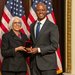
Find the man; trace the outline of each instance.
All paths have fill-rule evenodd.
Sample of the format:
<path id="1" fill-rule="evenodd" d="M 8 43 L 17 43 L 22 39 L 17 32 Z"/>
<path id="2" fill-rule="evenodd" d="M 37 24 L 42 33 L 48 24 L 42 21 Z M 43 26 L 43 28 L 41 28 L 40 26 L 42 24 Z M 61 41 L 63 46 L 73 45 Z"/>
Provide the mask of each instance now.
<path id="1" fill-rule="evenodd" d="M 36 7 L 36 12 L 38 19 L 36 22 L 31 25 L 31 36 L 30 36 L 32 43 L 33 44 L 31 48 L 27 48 L 28 51 L 27 52 L 32 54 L 31 58 L 30 62 L 31 60 L 31 75 L 56 75 L 57 63 L 56 55 L 55 51 L 57 50 L 59 41 L 59 34 L 57 25 L 55 25 L 46 18 L 47 10 L 46 5 L 43 3 L 38 3 Z M 40 30 L 38 26 L 38 25 L 38 22 L 40 22 Z M 39 32 L 39 34 L 37 32 L 38 30 L 36 30 L 39 29 Z M 37 37 L 37 33 L 39 35 Z"/>

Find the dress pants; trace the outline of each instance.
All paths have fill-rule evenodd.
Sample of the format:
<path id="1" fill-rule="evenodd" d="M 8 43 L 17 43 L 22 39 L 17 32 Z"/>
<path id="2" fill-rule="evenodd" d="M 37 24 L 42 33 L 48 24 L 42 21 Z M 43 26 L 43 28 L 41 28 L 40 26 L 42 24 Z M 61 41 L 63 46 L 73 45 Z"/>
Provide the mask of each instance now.
<path id="1" fill-rule="evenodd" d="M 56 69 L 50 70 L 39 70 L 39 68 L 37 66 L 35 61 L 34 60 L 34 64 L 31 69 L 31 75 L 58 75 L 56 73 Z"/>

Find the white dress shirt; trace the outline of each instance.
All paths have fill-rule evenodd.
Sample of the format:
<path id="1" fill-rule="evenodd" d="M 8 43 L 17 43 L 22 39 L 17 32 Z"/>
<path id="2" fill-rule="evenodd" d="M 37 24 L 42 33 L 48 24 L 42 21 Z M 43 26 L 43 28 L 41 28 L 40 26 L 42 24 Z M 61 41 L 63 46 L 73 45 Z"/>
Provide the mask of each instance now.
<path id="1" fill-rule="evenodd" d="M 41 30 L 47 18 L 45 17 L 43 20 L 39 21 L 37 19 L 36 25 L 35 23 L 34 32 L 36 38 L 36 31 L 37 23 L 40 22 L 41 23 L 40 26 L 40 30 Z M 39 47 L 38 49 L 38 53 L 42 52 L 41 51 Z"/>
<path id="2" fill-rule="evenodd" d="M 34 32 L 36 38 L 36 31 L 37 23 L 40 22 L 41 23 L 40 26 L 40 31 L 43 26 L 46 20 L 46 16 L 43 20 L 39 21 L 37 19 L 36 25 L 35 23 Z"/>

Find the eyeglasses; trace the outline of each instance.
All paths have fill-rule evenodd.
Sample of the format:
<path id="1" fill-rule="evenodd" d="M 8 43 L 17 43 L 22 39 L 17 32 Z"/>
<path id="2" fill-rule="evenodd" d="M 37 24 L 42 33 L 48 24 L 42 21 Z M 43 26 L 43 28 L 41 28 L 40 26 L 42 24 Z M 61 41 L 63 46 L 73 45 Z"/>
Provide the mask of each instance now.
<path id="1" fill-rule="evenodd" d="M 22 26 L 22 23 L 20 22 L 13 22 L 13 24 L 17 24 L 21 26 Z"/>

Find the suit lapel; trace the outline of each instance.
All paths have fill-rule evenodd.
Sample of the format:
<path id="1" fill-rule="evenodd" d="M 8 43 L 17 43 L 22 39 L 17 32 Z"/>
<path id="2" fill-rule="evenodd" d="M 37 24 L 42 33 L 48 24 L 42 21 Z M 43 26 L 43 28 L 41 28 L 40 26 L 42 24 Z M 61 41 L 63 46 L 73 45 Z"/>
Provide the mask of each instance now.
<path id="1" fill-rule="evenodd" d="M 45 31 L 48 25 L 47 24 L 48 21 L 46 20 L 42 28 L 41 29 L 37 39 L 37 41 L 40 39 L 42 35 Z"/>
<path id="2" fill-rule="evenodd" d="M 13 30 L 10 31 L 11 35 L 13 37 L 14 40 L 19 40 L 19 41 L 22 41 L 22 36 L 21 36 L 21 39 L 19 37 L 16 36 L 16 34 L 13 32 Z M 23 35 L 21 34 L 21 35 Z"/>
<path id="3" fill-rule="evenodd" d="M 34 29 L 36 21 L 33 25 L 32 23 L 31 32 L 32 36 L 31 36 L 34 42 L 36 42 L 35 34 L 34 33 Z"/>
<path id="4" fill-rule="evenodd" d="M 41 37 L 43 33 L 44 33 L 48 26 L 48 20 L 46 20 L 42 28 L 41 29 L 37 39 L 35 37 L 34 31 L 34 27 L 36 22 L 33 24 L 32 25 L 31 30 L 32 38 L 35 44 L 38 40 L 39 42 L 39 40 Z"/>

